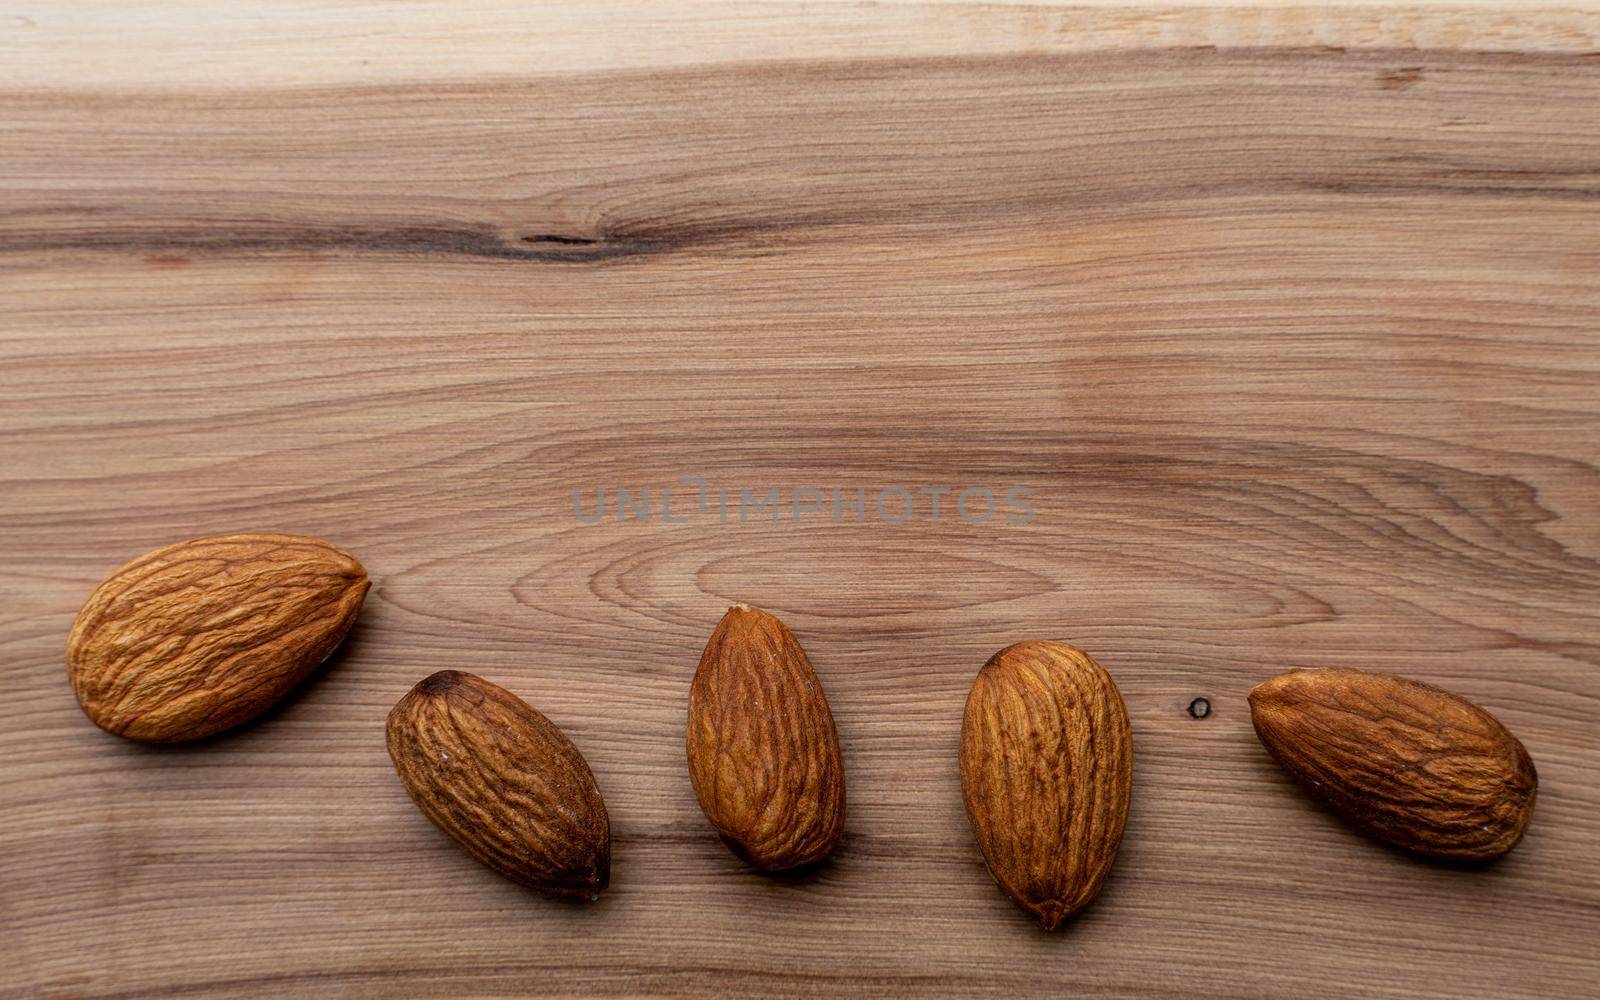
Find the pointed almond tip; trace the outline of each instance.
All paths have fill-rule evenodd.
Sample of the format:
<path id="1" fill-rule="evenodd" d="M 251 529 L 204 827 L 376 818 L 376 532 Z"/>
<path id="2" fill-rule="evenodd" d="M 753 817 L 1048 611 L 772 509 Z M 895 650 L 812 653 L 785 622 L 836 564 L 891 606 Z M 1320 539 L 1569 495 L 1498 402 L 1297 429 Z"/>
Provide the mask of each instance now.
<path id="1" fill-rule="evenodd" d="M 467 675 L 455 670 L 443 670 L 434 673 L 425 678 L 416 685 L 415 690 L 423 695 L 443 695 L 458 686 L 464 681 Z"/>
<path id="2" fill-rule="evenodd" d="M 1066 906 L 1057 904 L 1043 904 L 1034 911 L 1035 915 L 1043 929 L 1047 932 L 1055 932 L 1062 926 L 1068 915 Z"/>
<path id="3" fill-rule="evenodd" d="M 778 616 L 764 609 L 741 601 L 731 605 L 722 617 L 722 624 L 735 624 L 741 628 L 748 628 L 782 621 Z"/>
<path id="4" fill-rule="evenodd" d="M 1271 676 L 1257 683 L 1248 693 L 1247 698 L 1252 707 L 1258 703 L 1281 692 L 1284 687 L 1290 683 L 1290 678 L 1306 671 L 1300 668 L 1294 668 Z"/>

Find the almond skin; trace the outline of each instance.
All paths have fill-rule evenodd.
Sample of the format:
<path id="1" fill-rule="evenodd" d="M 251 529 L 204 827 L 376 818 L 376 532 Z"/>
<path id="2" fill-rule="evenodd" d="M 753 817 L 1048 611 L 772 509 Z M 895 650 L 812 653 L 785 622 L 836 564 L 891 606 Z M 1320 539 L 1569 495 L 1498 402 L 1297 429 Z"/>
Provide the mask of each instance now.
<path id="1" fill-rule="evenodd" d="M 844 829 L 845 797 L 841 752 L 829 706 L 811 663 L 792 632 L 775 615 L 739 604 L 727 611 L 706 646 L 691 687 L 687 749 L 691 781 L 705 815 L 736 855 L 760 870 L 783 870 L 819 861 L 832 853 Z"/>
<path id="2" fill-rule="evenodd" d="M 609 884 L 610 840 L 607 812 L 592 773 L 580 752 L 551 721 L 504 689 L 469 673 L 445 670 L 425 678 L 394 706 L 386 723 L 388 748 L 402 783 L 420 810 L 474 858 L 513 882 L 561 897 L 593 900 Z"/>
<path id="3" fill-rule="evenodd" d="M 967 700 L 960 752 L 962 786 L 972 831 L 993 877 L 1003 893 L 1052 932 L 1098 895 L 1117 857 L 1131 800 L 1132 738 L 1125 706 L 1114 682 L 1091 656 L 1069 645 L 1051 641 L 1027 641 L 1000 650 L 981 668 Z"/>
<path id="4" fill-rule="evenodd" d="M 159 549 L 121 567 L 96 589 L 78 615 L 68 639 L 66 658 L 69 678 L 80 705 L 94 723 L 110 733 L 145 742 L 183 742 L 213 735 L 259 716 L 286 695 L 331 654 L 353 626 L 370 584 L 364 568 L 349 552 L 319 539 L 271 534 L 237 534 L 194 539 Z"/>
<path id="5" fill-rule="evenodd" d="M 1531 816 L 1537 785 L 1536 770 L 1523 745 L 1488 712 L 1441 688 L 1391 675 L 1348 669 L 1292 670 L 1261 683 L 1249 695 L 1253 724 L 1262 743 L 1283 769 L 1307 792 L 1351 824 L 1377 838 L 1421 854 L 1446 859 L 1484 861 L 1503 855 L 1519 841 Z"/>

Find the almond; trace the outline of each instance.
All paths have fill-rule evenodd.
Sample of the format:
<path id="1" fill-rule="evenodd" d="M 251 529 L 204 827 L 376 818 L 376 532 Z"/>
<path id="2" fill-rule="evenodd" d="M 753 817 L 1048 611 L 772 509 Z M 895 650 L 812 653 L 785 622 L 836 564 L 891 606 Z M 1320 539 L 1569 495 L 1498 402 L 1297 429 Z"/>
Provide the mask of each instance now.
<path id="1" fill-rule="evenodd" d="M 960 750 L 962 787 L 972 830 L 992 876 L 1004 894 L 1052 931 L 1098 895 L 1118 854 L 1129 807 L 1132 770 L 1132 740 L 1126 709 L 1113 679 L 1086 652 L 1054 641 L 1027 641 L 1000 650 L 981 668 L 967 700 Z"/>
<path id="2" fill-rule="evenodd" d="M 691 687 L 687 748 L 691 781 L 704 813 L 734 853 L 760 870 L 783 870 L 822 860 L 832 852 L 842 834 L 845 814 L 845 792 L 840 748 L 829 706 L 810 661 L 793 633 L 774 615 L 739 604 L 725 613 L 705 648 Z"/>
<path id="3" fill-rule="evenodd" d="M 102 729 L 137 741 L 174 742 L 200 739 L 258 717 L 302 681 L 339 645 L 354 624 L 370 583 L 364 568 L 349 552 L 319 539 L 271 534 L 238 534 L 194 539 L 159 549 L 121 567 L 98 587 L 77 616 L 68 639 L 66 659 L 70 681 L 84 712 Z"/>
<path id="4" fill-rule="evenodd" d="M 1253 725 L 1262 743 L 1283 769 L 1311 795 L 1349 823 L 1375 837 L 1419 854 L 1457 860 L 1487 860 L 1506 853 L 1519 841 L 1530 818 L 1537 787 L 1535 767 L 1522 744 L 1491 714 L 1446 690 L 1396 676 L 1345 668 L 1287 671 L 1260 684 L 1249 695 Z"/>
<path id="5" fill-rule="evenodd" d="M 420 810 L 476 860 L 516 883 L 562 897 L 593 899 L 609 884 L 610 839 L 607 813 L 594 777 L 581 753 L 553 723 L 505 689 L 471 674 L 446 669 L 421 680 L 391 711 L 387 725 L 388 748 L 402 783 Z"/>

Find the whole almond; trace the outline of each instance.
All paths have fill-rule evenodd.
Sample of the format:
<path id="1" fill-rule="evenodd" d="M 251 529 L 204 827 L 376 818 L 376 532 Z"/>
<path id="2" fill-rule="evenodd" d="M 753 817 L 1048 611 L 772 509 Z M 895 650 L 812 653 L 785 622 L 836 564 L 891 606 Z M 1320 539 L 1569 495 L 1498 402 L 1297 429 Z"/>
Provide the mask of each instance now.
<path id="1" fill-rule="evenodd" d="M 96 589 L 75 619 L 66 648 L 68 675 L 79 703 L 92 721 L 108 732 L 145 742 L 180 742 L 206 737 L 257 717 L 286 695 L 331 654 L 353 626 L 370 584 L 364 568 L 348 551 L 315 538 L 267 534 L 235 534 L 190 540 L 156 550 L 119 568 Z"/>
<path id="2" fill-rule="evenodd" d="M 992 876 L 1004 893 L 1051 931 L 1097 896 L 1118 854 L 1129 808 L 1132 770 L 1132 740 L 1126 709 L 1113 679 L 1086 652 L 1054 641 L 1027 641 L 1000 650 L 979 671 L 966 704 L 960 752 L 962 786 L 972 830 Z"/>
<path id="3" fill-rule="evenodd" d="M 514 882 L 561 897 L 593 899 L 609 884 L 610 840 L 607 812 L 592 773 L 580 752 L 551 721 L 504 689 L 469 673 L 445 670 L 425 678 L 394 706 L 387 720 L 387 746 L 403 785 L 421 811 L 475 859 Z"/>
<path id="4" fill-rule="evenodd" d="M 1457 860 L 1488 860 L 1508 852 L 1521 837 L 1530 817 L 1537 789 L 1536 770 L 1523 745 L 1491 714 L 1446 690 L 1396 676 L 1347 668 L 1287 671 L 1260 684 L 1249 695 L 1253 725 L 1262 743 L 1286 772 L 1310 794 L 1348 822 L 1375 837 L 1420 854 Z"/>
<path id="5" fill-rule="evenodd" d="M 810 661 L 792 632 L 775 615 L 739 604 L 725 613 L 705 648 L 691 687 L 687 748 L 691 780 L 704 813 L 734 853 L 760 870 L 783 870 L 822 860 L 832 852 L 844 828 L 845 794 L 840 748 L 828 703 Z"/>

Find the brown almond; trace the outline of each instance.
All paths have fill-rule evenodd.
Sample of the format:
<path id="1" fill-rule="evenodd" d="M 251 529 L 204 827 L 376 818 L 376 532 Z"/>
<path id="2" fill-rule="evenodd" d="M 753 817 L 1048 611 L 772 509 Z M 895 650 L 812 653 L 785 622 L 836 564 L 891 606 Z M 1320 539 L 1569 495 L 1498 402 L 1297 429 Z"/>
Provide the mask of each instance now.
<path id="1" fill-rule="evenodd" d="M 1490 713 L 1443 689 L 1397 676 L 1346 669 L 1292 670 L 1261 683 L 1249 695 L 1253 725 L 1262 743 L 1282 768 L 1306 791 L 1352 825 L 1381 840 L 1424 855 L 1457 860 L 1487 860 L 1506 853 L 1519 841 L 1531 815 L 1537 788 L 1536 770 L 1523 745 Z"/>
<path id="2" fill-rule="evenodd" d="M 702 810 L 734 853 L 760 870 L 783 870 L 818 861 L 831 854 L 844 829 L 845 797 L 841 752 L 829 706 L 809 659 L 792 632 L 775 615 L 739 604 L 725 613 L 706 646 L 691 687 L 687 747 L 690 776 Z"/>
<path id="3" fill-rule="evenodd" d="M 476 860 L 516 883 L 562 897 L 593 899 L 609 884 L 610 840 L 607 813 L 594 777 L 581 753 L 551 721 L 504 689 L 469 673 L 446 669 L 421 681 L 391 709 L 387 725 L 388 748 L 402 783 L 420 810 Z"/>
<path id="4" fill-rule="evenodd" d="M 92 721 L 106 731 L 141 742 L 178 742 L 203 738 L 258 717 L 292 690 L 332 653 L 353 626 L 370 584 L 364 568 L 348 551 L 315 538 L 267 534 L 235 534 L 190 540 L 156 550 L 119 568 L 96 589 L 75 620 L 65 650 L 69 677 L 79 703 Z"/>
<path id="5" fill-rule="evenodd" d="M 1129 809 L 1132 769 L 1132 741 L 1128 717 L 1120 693 L 1108 673 L 1085 652 L 1057 641 L 1025 641 L 1000 650 L 981 668 L 967 700 L 960 752 L 962 786 L 972 830 L 992 876 L 1005 895 L 1053 931 L 1098 895 L 1117 857 Z"/>

